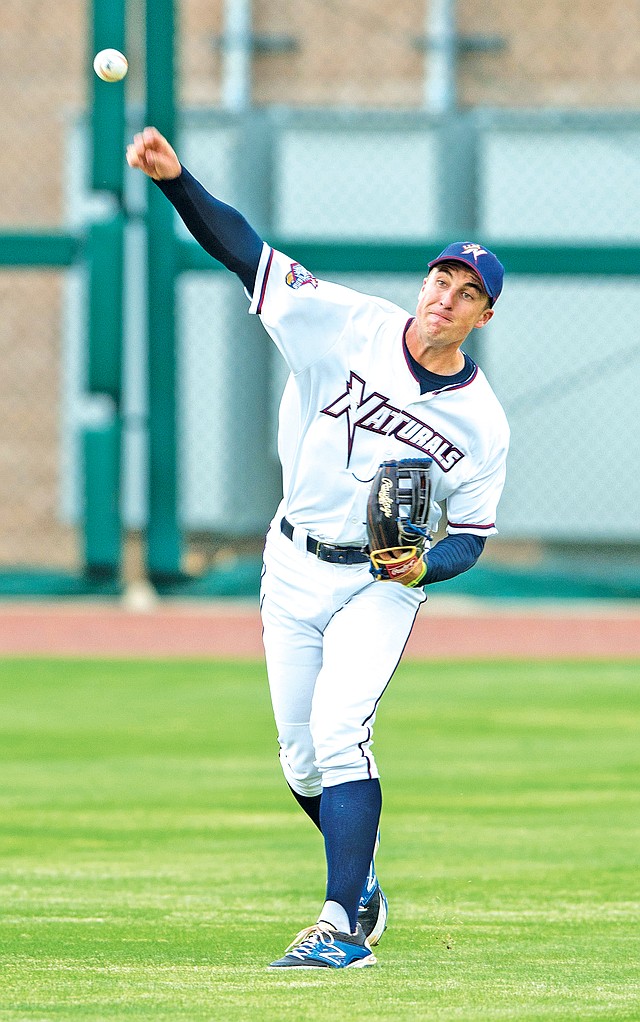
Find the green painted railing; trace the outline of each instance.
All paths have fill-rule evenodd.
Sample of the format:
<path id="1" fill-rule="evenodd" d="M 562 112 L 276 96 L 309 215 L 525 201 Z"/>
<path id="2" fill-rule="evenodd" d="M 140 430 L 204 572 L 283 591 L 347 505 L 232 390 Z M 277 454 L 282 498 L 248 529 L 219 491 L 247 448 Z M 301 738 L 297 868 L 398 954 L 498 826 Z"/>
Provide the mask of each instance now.
<path id="1" fill-rule="evenodd" d="M 311 242 L 307 240 L 268 238 L 268 242 L 275 248 L 292 256 L 315 273 L 375 272 L 380 273 L 424 273 L 428 260 L 450 243 L 448 239 L 436 239 L 417 244 L 378 242 Z M 640 276 L 640 247 L 615 245 L 580 246 L 501 243 L 497 241 L 491 246 L 499 256 L 508 274 L 531 275 L 575 275 Z M 178 264 L 182 271 L 210 271 L 223 268 L 194 242 L 181 239 L 178 243 Z"/>

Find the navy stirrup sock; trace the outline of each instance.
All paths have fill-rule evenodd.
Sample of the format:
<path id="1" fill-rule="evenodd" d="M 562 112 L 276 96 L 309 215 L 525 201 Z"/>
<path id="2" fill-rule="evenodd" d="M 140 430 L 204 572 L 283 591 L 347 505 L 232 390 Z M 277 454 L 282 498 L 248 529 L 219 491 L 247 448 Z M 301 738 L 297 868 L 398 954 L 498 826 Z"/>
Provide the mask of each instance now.
<path id="1" fill-rule="evenodd" d="M 320 804 L 320 823 L 325 842 L 328 875 L 327 882 L 326 900 L 336 902 L 344 908 L 349 918 L 351 933 L 356 930 L 359 901 L 372 859 L 377 835 L 382 802 L 380 782 L 376 779 L 348 782 L 323 789 Z"/>
<path id="2" fill-rule="evenodd" d="M 313 796 L 308 796 L 302 795 L 295 791 L 291 785 L 289 785 L 291 791 L 295 799 L 319 830 L 321 830 L 320 817 L 320 811 L 321 795 Z"/>

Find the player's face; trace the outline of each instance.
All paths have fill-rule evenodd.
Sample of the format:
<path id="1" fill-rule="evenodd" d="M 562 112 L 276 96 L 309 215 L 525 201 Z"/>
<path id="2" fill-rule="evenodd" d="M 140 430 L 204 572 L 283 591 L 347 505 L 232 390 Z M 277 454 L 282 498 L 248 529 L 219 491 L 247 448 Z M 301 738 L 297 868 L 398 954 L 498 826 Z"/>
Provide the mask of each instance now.
<path id="1" fill-rule="evenodd" d="M 444 264 L 433 267 L 424 281 L 419 297 L 416 313 L 416 318 L 420 332 L 432 344 L 462 343 L 474 327 L 484 326 L 493 315 L 493 311 L 488 305 L 488 299 L 479 277 L 469 268 L 461 264 Z"/>

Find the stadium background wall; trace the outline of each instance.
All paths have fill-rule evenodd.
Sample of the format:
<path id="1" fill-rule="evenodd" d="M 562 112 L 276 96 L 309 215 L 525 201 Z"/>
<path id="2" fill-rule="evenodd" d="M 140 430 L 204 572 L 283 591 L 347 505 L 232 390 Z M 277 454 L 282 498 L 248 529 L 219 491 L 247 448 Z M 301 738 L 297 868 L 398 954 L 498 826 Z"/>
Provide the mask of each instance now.
<path id="1" fill-rule="evenodd" d="M 455 106 L 444 113 L 428 108 L 429 3 L 254 2 L 250 100 L 238 109 L 225 90 L 225 3 L 187 1 L 154 3 L 152 21 L 139 1 L 46 4 L 9 0 L 3 13 L 4 61 L 0 109 L 8 170 L 0 200 L 0 260 L 3 439 L 0 449 L 0 592 L 118 593 L 133 575 L 149 575 L 161 591 L 232 595 L 255 588 L 255 558 L 278 488 L 273 419 L 283 370 L 244 311 L 244 301 L 178 229 L 167 206 L 124 173 L 125 135 L 149 119 L 178 140 L 192 170 L 245 210 L 267 237 L 320 272 L 411 304 L 428 252 L 453 235 L 480 232 L 503 256 L 512 282 L 490 335 L 476 355 L 492 377 L 514 425 L 514 452 L 501 517 L 501 534 L 467 585 L 531 594 L 638 595 L 640 533 L 635 435 L 639 401 L 632 383 L 640 349 L 633 314 L 638 294 L 640 232 L 637 116 L 640 94 L 640 11 L 626 3 L 608 4 L 606 19 L 592 3 L 457 4 L 459 46 Z M 102 86 L 90 72 L 93 52 L 105 44 L 126 49 L 132 67 L 124 87 Z M 214 459 L 248 496 L 242 509 L 220 500 L 210 474 Z M 236 429 L 249 386 L 253 420 Z M 610 313 L 604 319 L 590 298 L 596 285 Z M 218 398 L 207 403 L 207 384 L 218 383 Z"/>

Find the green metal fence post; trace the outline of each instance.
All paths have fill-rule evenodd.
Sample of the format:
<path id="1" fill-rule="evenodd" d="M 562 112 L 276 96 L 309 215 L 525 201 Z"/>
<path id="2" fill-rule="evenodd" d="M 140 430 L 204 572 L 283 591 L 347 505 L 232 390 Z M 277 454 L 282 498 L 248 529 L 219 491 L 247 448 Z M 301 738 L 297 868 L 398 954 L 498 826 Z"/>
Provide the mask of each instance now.
<path id="1" fill-rule="evenodd" d="M 105 218 L 92 224 L 89 231 L 88 248 L 89 287 L 87 388 L 90 394 L 106 397 L 100 423 L 85 426 L 82 439 L 84 482 L 84 538 L 85 572 L 89 578 L 118 582 L 122 560 L 122 529 L 120 505 L 121 446 L 122 428 L 120 412 L 121 396 L 123 325 L 123 272 L 125 219 L 122 209 L 124 175 L 125 83 L 104 83 L 88 68 L 91 79 L 92 110 L 91 123 L 91 188 L 111 195 L 112 209 Z M 108 47 L 125 50 L 125 0 L 93 0 L 93 53 Z"/>
<path id="2" fill-rule="evenodd" d="M 121 520 L 119 502 L 119 495 L 121 431 L 119 417 L 115 415 L 102 424 L 84 428 L 82 440 L 85 470 L 85 502 L 84 523 L 86 574 L 89 579 L 96 581 L 117 581 L 121 557 Z"/>
<path id="3" fill-rule="evenodd" d="M 95 223 L 91 226 L 89 234 L 89 264 L 90 270 L 88 364 L 88 389 L 91 394 L 109 394 L 118 408 L 121 398 L 122 358 L 124 222 L 124 214 L 118 213 L 109 219 Z"/>
<path id="4" fill-rule="evenodd" d="M 178 518 L 176 362 L 175 289 L 177 266 L 173 209 L 154 183 L 149 180 L 147 213 L 148 375 L 148 407 L 149 495 L 147 537 L 147 569 L 150 580 L 157 586 L 180 578 L 181 560 L 181 536 Z M 146 124 L 154 126 L 173 143 L 175 136 L 174 59 L 174 0 L 148 0 L 146 23 L 146 55 L 147 77 Z"/>
<path id="5" fill-rule="evenodd" d="M 124 180 L 124 159 L 123 152 L 125 117 L 125 82 L 109 83 L 103 81 L 90 69 L 91 82 L 92 114 L 91 118 L 92 142 L 91 185 L 93 189 L 112 192 L 121 200 Z M 93 0 L 92 44 L 94 54 L 105 48 L 112 48 L 125 51 L 126 0 Z"/>

